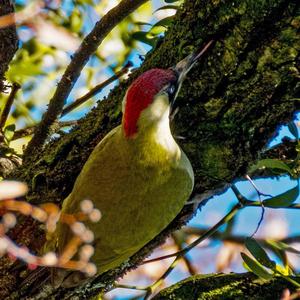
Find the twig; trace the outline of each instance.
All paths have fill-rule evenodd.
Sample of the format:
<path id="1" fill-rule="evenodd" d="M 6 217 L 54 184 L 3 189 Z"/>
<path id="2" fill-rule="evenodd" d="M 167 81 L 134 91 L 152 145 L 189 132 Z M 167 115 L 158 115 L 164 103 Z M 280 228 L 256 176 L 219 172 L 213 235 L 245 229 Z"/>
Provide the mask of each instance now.
<path id="1" fill-rule="evenodd" d="M 129 70 L 129 69 L 133 64 L 129 61 L 121 70 L 103 82 L 99 84 L 93 88 L 87 93 L 81 97 L 77 99 L 72 103 L 65 108 L 63 110 L 61 115 L 62 117 L 64 116 L 79 106 L 98 93 L 105 87 L 122 76 L 126 74 Z"/>
<path id="2" fill-rule="evenodd" d="M 44 114 L 40 123 L 32 139 L 25 150 L 24 155 L 25 159 L 31 157 L 32 153 L 39 151 L 42 147 L 49 134 L 51 126 L 62 112 L 64 104 L 80 74 L 83 68 L 86 64 L 91 55 L 95 52 L 103 40 L 111 30 L 132 12 L 148 0 L 123 0 L 98 21 L 90 33 L 85 37 L 78 50 L 74 55 L 63 76 L 58 84 L 54 95 L 49 102 L 48 110 Z"/>
<path id="3" fill-rule="evenodd" d="M 255 237 L 254 236 L 258 231 L 263 221 L 263 220 L 265 213 L 265 208 L 262 201 L 261 196 L 266 196 L 273 197 L 270 195 L 268 195 L 261 192 L 260 191 L 257 187 L 254 182 L 248 174 L 246 174 L 245 177 L 250 183 L 253 187 L 257 193 L 259 201 L 261 204 L 261 215 L 256 227 L 255 231 L 252 233 L 251 237 Z"/>
<path id="4" fill-rule="evenodd" d="M 249 200 L 240 194 L 239 190 L 233 185 L 231 187 L 233 191 L 238 199 L 241 205 L 241 206 L 248 207 L 261 207 L 262 204 L 261 201 L 253 201 Z M 299 204 L 295 203 L 297 204 L 292 204 L 288 206 L 285 206 L 284 209 L 300 209 L 300 204 Z"/>
<path id="5" fill-rule="evenodd" d="M 264 208 L 262 201 L 261 203 L 261 213 L 260 218 L 254 231 L 251 236 L 252 237 L 256 236 L 255 235 L 258 231 L 263 221 L 265 213 L 265 206 Z"/>
<path id="6" fill-rule="evenodd" d="M 259 199 L 261 199 L 261 196 L 273 197 L 272 195 L 263 193 L 260 191 L 254 182 L 248 174 L 246 174 L 245 177 L 250 183 L 255 190 L 258 195 Z"/>
<path id="7" fill-rule="evenodd" d="M 179 262 L 179 261 L 182 257 L 178 255 L 169 267 L 161 277 L 153 284 L 146 289 L 148 290 L 146 293 L 144 297 L 144 300 L 147 300 L 152 295 L 153 291 L 155 291 L 157 287 L 161 285 L 166 277 L 172 272 Z"/>
<path id="8" fill-rule="evenodd" d="M 231 188 L 240 204 L 243 206 L 247 203 L 250 201 L 244 197 L 240 192 L 237 187 L 233 184 L 232 183 Z"/>
<path id="9" fill-rule="evenodd" d="M 225 233 L 217 231 L 212 237 L 209 237 L 214 240 L 231 242 L 237 244 L 244 244 L 246 236 L 244 235 L 225 235 L 223 234 Z M 199 236 L 205 233 L 208 229 L 203 228 L 191 227 L 186 227 L 182 229 L 185 234 L 190 235 L 197 235 Z M 285 243 L 285 244 L 298 243 L 300 242 L 300 235 L 296 235 L 292 236 L 280 239 L 276 239 L 275 241 Z M 257 241 L 265 247 L 268 248 L 272 249 L 266 240 L 267 239 L 261 238 L 256 238 L 256 242 Z"/>
<path id="10" fill-rule="evenodd" d="M 117 283 L 113 286 L 116 288 L 129 289 L 136 290 L 140 290 L 145 291 L 147 288 L 136 286 L 132 285 L 122 284 Z"/>
<path id="11" fill-rule="evenodd" d="M 172 271 L 176 266 L 181 258 L 185 255 L 192 249 L 204 240 L 211 236 L 212 235 L 224 224 L 230 221 L 242 207 L 241 203 L 237 203 L 221 220 L 210 229 L 208 230 L 201 236 L 193 242 L 186 247 L 179 251 L 175 253 L 157 258 L 150 260 L 145 261 L 144 263 L 149 263 L 155 261 L 172 257 L 176 256 L 173 262 L 161 277 L 151 285 L 148 287 L 148 291 L 143 299 L 146 300 L 150 297 L 153 292 L 164 280 Z"/>
<path id="12" fill-rule="evenodd" d="M 176 256 L 180 256 L 180 257 L 184 255 L 204 240 L 209 237 L 216 233 L 220 226 L 221 226 L 226 223 L 234 217 L 234 216 L 242 207 L 243 206 L 239 203 L 238 203 L 216 224 L 193 242 L 186 247 L 179 251 L 171 254 L 144 261 L 142 264 L 145 264 L 164 259 L 170 258 Z"/>
<path id="13" fill-rule="evenodd" d="M 151 285 L 147 287 L 143 288 L 138 288 L 142 290 L 148 290 L 143 299 L 146 300 L 150 297 L 153 292 L 164 280 L 172 271 L 176 266 L 181 258 L 183 258 L 187 252 L 188 252 L 204 240 L 211 236 L 215 234 L 220 227 L 224 224 L 229 222 L 236 214 L 240 209 L 249 206 L 261 206 L 259 202 L 254 202 L 247 200 L 244 198 L 242 202 L 237 204 L 216 224 L 211 228 L 207 230 L 199 230 L 198 232 L 202 235 L 192 243 L 186 247 L 179 251 L 171 254 L 144 261 L 143 264 L 154 262 L 173 257 L 175 256 L 175 259 L 169 267 L 162 276 Z M 244 243 L 244 237 L 238 236 L 231 237 L 225 237 L 226 240 L 231 240 L 240 243 Z M 283 242 L 288 242 L 297 241 L 300 237 L 295 235 L 292 240 L 287 239 L 277 240 Z M 192 229 L 192 233 L 197 233 L 198 229 Z M 218 233 L 217 238 L 221 239 L 221 233 Z M 300 209 L 300 206 L 296 207 Z M 288 208 L 293 208 L 291 206 Z M 286 279 L 290 281 L 287 277 Z"/>
<path id="14" fill-rule="evenodd" d="M 249 201 L 246 206 L 251 207 L 261 207 L 261 203 L 258 201 Z M 289 206 L 282 207 L 282 208 L 287 209 L 300 209 L 300 204 L 292 204 Z"/>
<path id="15" fill-rule="evenodd" d="M 277 274 L 282 278 L 291 283 L 299 289 L 300 287 L 300 283 L 292 279 L 291 277 L 281 273 L 282 272 L 275 271 L 275 274 Z M 293 299 L 297 299 L 299 298 L 295 298 Z"/>
<path id="16" fill-rule="evenodd" d="M 16 131 L 15 132 L 13 136 L 12 140 L 16 140 L 33 134 L 35 132 L 37 125 L 33 125 Z M 66 127 L 69 126 L 73 126 L 77 124 L 77 120 L 72 120 L 74 121 L 62 121 L 57 123 L 57 127 L 60 128 Z"/>
<path id="17" fill-rule="evenodd" d="M 187 256 L 184 256 L 183 259 L 186 266 L 190 274 L 191 275 L 195 275 L 197 273 L 194 267 L 193 266 L 192 262 L 190 260 Z M 183 248 L 183 246 L 180 240 L 176 235 L 177 234 L 172 234 L 172 237 L 176 246 L 178 251 L 181 251 Z"/>
<path id="18" fill-rule="evenodd" d="M 233 218 L 236 213 L 243 207 L 240 203 L 237 203 L 221 220 L 210 229 L 197 239 L 186 247 L 176 253 L 175 253 L 158 258 L 146 261 L 143 263 L 147 263 L 162 259 L 168 258 L 173 256 L 177 256 L 176 257 L 172 263 L 162 276 L 153 284 L 149 287 L 148 291 L 146 294 L 144 299 L 146 300 L 152 293 L 163 281 L 172 271 L 178 263 L 180 259 L 192 249 L 204 240 L 214 234 L 219 228 L 221 226 L 226 223 Z"/>
<path id="19" fill-rule="evenodd" d="M 0 122 L 0 129 L 2 130 L 5 125 L 6 122 L 13 103 L 14 102 L 17 91 L 19 90 L 21 86 L 17 83 L 13 83 L 11 92 L 9 96 L 8 97 L 7 102 L 6 102 L 3 110 L 1 115 Z"/>

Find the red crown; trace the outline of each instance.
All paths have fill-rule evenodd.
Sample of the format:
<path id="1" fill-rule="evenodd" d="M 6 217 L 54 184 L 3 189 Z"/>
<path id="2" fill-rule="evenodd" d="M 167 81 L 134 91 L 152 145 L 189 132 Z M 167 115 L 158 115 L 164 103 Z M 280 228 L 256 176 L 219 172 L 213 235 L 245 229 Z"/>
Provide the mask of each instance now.
<path id="1" fill-rule="evenodd" d="M 138 131 L 137 124 L 141 112 L 151 104 L 153 100 L 155 95 L 166 85 L 170 82 L 176 80 L 176 76 L 174 72 L 170 69 L 160 69 L 156 68 L 147 71 L 141 75 L 132 83 L 127 92 L 125 105 L 125 109 L 123 119 L 123 126 L 126 137 L 131 137 Z"/>

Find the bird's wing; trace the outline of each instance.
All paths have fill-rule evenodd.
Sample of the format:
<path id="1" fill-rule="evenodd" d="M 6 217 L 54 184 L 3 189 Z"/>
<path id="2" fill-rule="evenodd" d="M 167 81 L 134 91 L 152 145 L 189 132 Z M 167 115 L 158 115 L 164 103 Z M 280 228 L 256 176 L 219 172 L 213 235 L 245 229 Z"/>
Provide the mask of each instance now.
<path id="1" fill-rule="evenodd" d="M 187 172 L 184 160 L 180 166 L 168 163 L 144 164 L 140 156 L 140 152 L 137 146 L 131 147 L 129 142 L 124 140 L 121 127 L 117 127 L 106 136 L 94 149 L 77 179 L 72 192 L 64 202 L 62 213 L 75 214 L 80 211 L 80 203 L 85 199 L 90 199 L 101 212 L 103 218 L 97 223 L 85 223 L 95 235 L 95 253 L 92 258 L 101 272 L 114 268 L 134 254 L 170 223 L 183 206 L 192 189 L 192 175 Z M 60 225 L 57 232 L 59 248 L 61 252 L 73 235 L 65 225 Z M 159 156 L 163 149 L 151 149 Z"/>
<path id="2" fill-rule="evenodd" d="M 127 241 L 119 243 L 115 236 L 120 232 L 116 223 L 120 222 L 124 222 L 124 216 L 120 214 L 120 211 L 126 211 L 129 209 L 127 191 L 136 188 L 135 181 L 131 179 L 132 183 L 128 185 L 129 178 L 123 175 L 129 173 L 130 176 L 136 172 L 130 165 L 130 157 L 127 157 L 128 153 L 124 151 L 123 138 L 119 138 L 123 133 L 120 125 L 107 134 L 104 139 L 100 141 L 91 154 L 83 168 L 74 185 L 73 190 L 69 196 L 63 201 L 62 214 L 69 214 L 74 215 L 80 211 L 80 205 L 83 200 L 88 199 L 92 201 L 96 207 L 101 211 L 102 219 L 97 223 L 86 222 L 87 227 L 95 234 L 96 247 L 100 252 L 95 254 L 99 261 L 100 266 L 110 261 L 116 261 L 136 251 L 136 247 L 128 246 Z M 66 225 L 59 222 L 55 235 L 58 237 L 58 242 L 59 252 L 62 253 L 68 243 L 74 235 Z M 123 206 L 123 209 L 119 209 Z"/>
<path id="3" fill-rule="evenodd" d="M 73 190 L 69 195 L 63 202 L 61 214 L 75 215 L 77 213 L 81 211 L 80 205 L 83 200 L 88 199 L 93 200 L 93 178 L 90 178 L 93 176 L 93 172 L 99 176 L 105 172 L 100 172 L 100 175 L 98 170 L 94 170 L 91 172 L 87 171 L 86 163 L 81 171 L 80 175 L 78 176 L 74 185 Z M 57 225 L 57 229 L 50 237 L 48 242 L 46 243 L 45 248 L 46 250 L 56 248 L 57 246 L 60 253 L 62 252 L 67 244 L 71 239 L 74 235 L 68 226 L 59 221 Z M 87 161 L 92 165 L 94 165 L 92 161 L 96 160 L 95 166 L 100 165 L 101 167 L 101 159 L 104 157 L 103 152 L 110 152 L 105 149 L 111 145 L 110 142 L 116 134 L 121 129 L 120 125 L 112 130 L 100 141 L 91 154 Z M 83 189 L 81 187 L 83 185 L 87 187 Z"/>

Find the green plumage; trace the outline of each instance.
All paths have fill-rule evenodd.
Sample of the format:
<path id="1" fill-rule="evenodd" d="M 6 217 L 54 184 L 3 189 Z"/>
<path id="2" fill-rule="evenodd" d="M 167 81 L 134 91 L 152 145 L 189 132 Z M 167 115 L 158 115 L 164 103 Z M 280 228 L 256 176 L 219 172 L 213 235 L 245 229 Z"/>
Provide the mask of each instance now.
<path id="1" fill-rule="evenodd" d="M 194 181 L 193 170 L 187 157 L 174 140 L 170 132 L 168 116 L 169 112 L 169 103 L 166 95 L 161 93 L 141 115 L 138 125 L 139 131 L 135 137 L 131 138 L 125 137 L 122 126 L 113 129 L 94 149 L 77 179 L 72 192 L 63 203 L 62 213 L 73 214 L 80 211 L 80 202 L 85 199 L 90 199 L 103 215 L 99 223 L 87 223 L 88 227 L 94 232 L 95 238 L 94 242 L 95 250 L 92 260 L 97 266 L 98 273 L 102 273 L 119 265 L 130 257 L 163 230 L 178 214 L 191 194 Z M 72 235 L 66 225 L 59 223 L 55 235 L 57 239 L 59 251 L 62 251 Z"/>

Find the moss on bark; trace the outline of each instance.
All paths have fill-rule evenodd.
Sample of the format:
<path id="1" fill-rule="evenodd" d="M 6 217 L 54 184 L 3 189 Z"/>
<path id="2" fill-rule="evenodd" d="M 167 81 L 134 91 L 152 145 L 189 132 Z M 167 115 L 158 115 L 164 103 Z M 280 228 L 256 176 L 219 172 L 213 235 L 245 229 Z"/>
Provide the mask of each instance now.
<path id="1" fill-rule="evenodd" d="M 259 279 L 254 275 L 250 273 L 245 273 L 243 274 L 223 274 L 201 275 L 193 276 L 163 290 L 152 299 L 155 300 L 168 300 L 172 299 L 181 300 L 231 300 L 256 300 L 260 299 L 269 300 L 280 299 L 285 289 L 288 288 L 292 293 L 296 288 L 282 278 L 275 278 L 269 282 Z"/>

